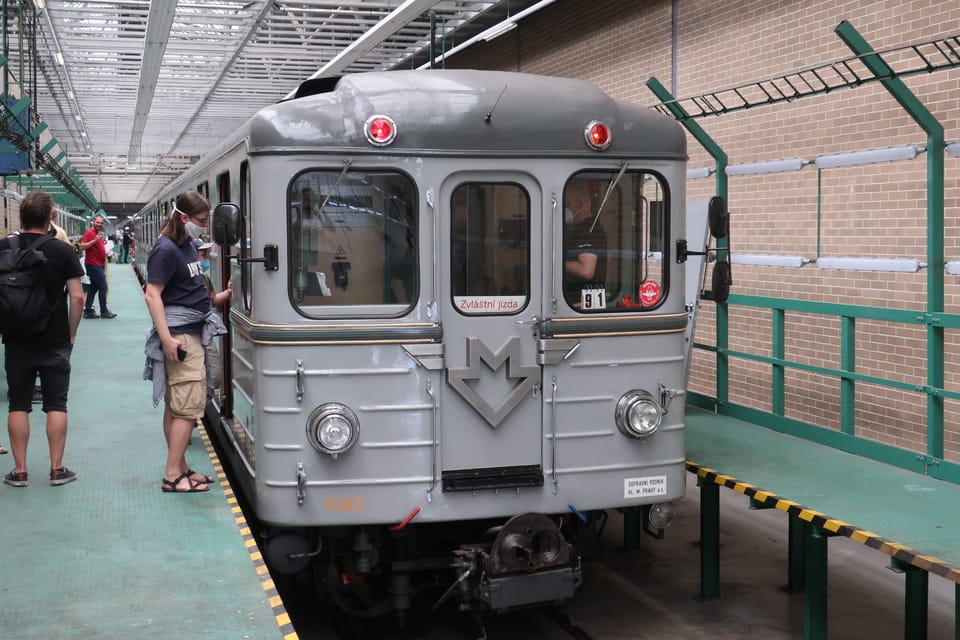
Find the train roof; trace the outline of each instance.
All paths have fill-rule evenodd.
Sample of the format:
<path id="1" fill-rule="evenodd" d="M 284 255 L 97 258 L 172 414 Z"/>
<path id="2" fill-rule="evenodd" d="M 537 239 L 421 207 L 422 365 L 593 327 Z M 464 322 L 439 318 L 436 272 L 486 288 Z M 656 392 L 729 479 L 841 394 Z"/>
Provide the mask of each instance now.
<path id="1" fill-rule="evenodd" d="M 396 124 L 396 138 L 389 148 L 390 153 L 444 154 L 565 156 L 578 155 L 686 159 L 686 137 L 677 122 L 646 107 L 613 99 L 588 81 L 510 72 L 467 70 L 418 70 L 362 73 L 314 82 L 320 93 L 292 99 L 261 110 L 249 123 L 249 152 L 260 153 L 301 148 L 305 150 L 339 149 L 380 154 L 383 150 L 367 142 L 362 125 L 371 115 L 388 115 Z M 612 131 L 612 143 L 603 153 L 590 150 L 583 139 L 586 126 L 592 120 L 602 120 Z"/>

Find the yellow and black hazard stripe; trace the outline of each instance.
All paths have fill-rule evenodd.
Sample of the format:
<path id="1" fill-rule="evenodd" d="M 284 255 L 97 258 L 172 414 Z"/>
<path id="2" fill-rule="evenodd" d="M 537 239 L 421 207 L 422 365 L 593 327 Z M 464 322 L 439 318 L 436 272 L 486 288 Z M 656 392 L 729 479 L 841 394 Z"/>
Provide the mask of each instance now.
<path id="1" fill-rule="evenodd" d="M 227 481 L 222 466 L 210 440 L 205 428 L 198 430 L 202 435 L 204 445 L 213 465 L 216 476 L 223 490 L 226 499 L 242 537 L 244 545 L 248 552 L 274 615 L 280 631 L 282 640 L 298 640 L 298 636 L 294 628 L 261 553 L 232 488 Z"/>
<path id="2" fill-rule="evenodd" d="M 709 482 L 729 488 L 750 498 L 763 506 L 786 512 L 833 534 L 843 536 L 887 554 L 898 560 L 960 584 L 960 569 L 935 557 L 921 554 L 908 547 L 888 540 L 876 534 L 814 510 L 764 490 L 688 460 L 685 467 L 688 471 Z"/>

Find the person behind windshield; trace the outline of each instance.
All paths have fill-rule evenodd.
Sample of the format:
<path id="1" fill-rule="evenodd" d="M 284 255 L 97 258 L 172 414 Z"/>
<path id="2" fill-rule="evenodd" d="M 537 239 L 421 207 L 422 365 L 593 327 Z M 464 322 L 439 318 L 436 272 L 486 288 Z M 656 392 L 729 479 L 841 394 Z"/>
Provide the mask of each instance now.
<path id="1" fill-rule="evenodd" d="M 564 294 L 570 305 L 579 304 L 582 290 L 588 288 L 601 288 L 604 282 L 606 273 L 606 264 L 603 258 L 606 251 L 606 234 L 598 220 L 595 222 L 595 213 L 589 188 L 586 182 L 570 182 L 565 190 L 564 205 L 565 224 L 564 229 Z"/>

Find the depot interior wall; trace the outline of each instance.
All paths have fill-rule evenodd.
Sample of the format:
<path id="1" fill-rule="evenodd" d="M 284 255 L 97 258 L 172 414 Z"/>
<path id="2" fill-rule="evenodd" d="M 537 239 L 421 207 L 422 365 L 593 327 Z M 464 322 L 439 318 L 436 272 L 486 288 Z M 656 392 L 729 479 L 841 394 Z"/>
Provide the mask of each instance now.
<path id="1" fill-rule="evenodd" d="M 589 79 L 613 96 L 651 106 L 657 102 L 644 83 L 654 75 L 676 96 L 690 96 L 761 80 L 854 56 L 833 30 L 847 19 L 876 51 L 924 42 L 960 33 L 960 3 L 944 1 L 746 0 L 719 3 L 714 0 L 593 0 L 589 3 L 562 0 L 521 21 L 518 28 L 490 42 L 478 44 L 448 61 L 446 66 L 514 70 Z M 926 258 L 926 189 L 925 154 L 914 160 L 819 171 L 813 166 L 787 173 L 729 178 L 731 245 L 736 252 L 786 255 Z M 926 136 L 878 82 L 862 86 L 697 121 L 729 155 L 730 164 L 798 157 L 809 159 L 828 153 L 910 144 L 926 145 Z M 927 273 L 903 274 L 741 266 L 737 265 L 732 290 L 737 293 L 925 311 Z M 857 382 L 857 434 L 921 453 L 926 449 L 926 395 Z M 926 383 L 926 327 L 860 321 L 857 325 L 857 372 L 922 385 Z M 839 382 L 832 377 L 792 370 L 787 373 L 786 415 L 835 429 L 839 427 Z M 817 366 L 839 368 L 840 320 L 793 313 L 787 315 L 787 359 Z M 960 68 L 907 77 L 903 80 L 944 127 L 947 142 L 960 140 Z M 730 349 L 769 356 L 771 348 L 770 312 L 730 306 Z M 730 401 L 770 410 L 771 367 L 735 358 L 731 360 Z M 945 156 L 945 259 L 960 259 L 960 160 Z M 946 400 L 946 459 L 960 462 L 960 404 Z M 713 395 L 715 387 L 712 355 L 697 352 L 690 388 Z M 960 373 L 952 365 L 960 351 L 958 331 L 946 330 L 946 388 L 960 391 Z M 697 326 L 697 342 L 714 344 L 713 310 L 706 304 Z M 945 311 L 960 313 L 960 278 L 946 276 Z M 713 166 L 712 160 L 691 137 L 689 144 L 691 168 Z M 712 195 L 714 178 L 691 180 L 687 191 L 692 198 Z"/>

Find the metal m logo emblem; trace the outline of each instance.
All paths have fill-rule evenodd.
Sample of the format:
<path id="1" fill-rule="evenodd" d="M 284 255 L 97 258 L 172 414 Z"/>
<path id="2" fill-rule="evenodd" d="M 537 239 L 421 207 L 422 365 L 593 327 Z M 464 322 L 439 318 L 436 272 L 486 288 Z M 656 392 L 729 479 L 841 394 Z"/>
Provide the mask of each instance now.
<path id="1" fill-rule="evenodd" d="M 467 338 L 467 368 L 447 368 L 447 381 L 493 428 L 497 427 L 503 420 L 540 381 L 540 367 L 535 365 L 523 365 L 519 363 L 521 350 L 520 338 L 515 336 L 510 338 L 495 352 L 482 343 L 479 338 L 471 337 Z M 483 373 L 481 362 L 493 372 L 497 372 L 507 363 L 506 378 L 519 380 L 502 399 L 498 405 L 494 406 L 479 395 L 467 381 L 480 379 Z"/>

